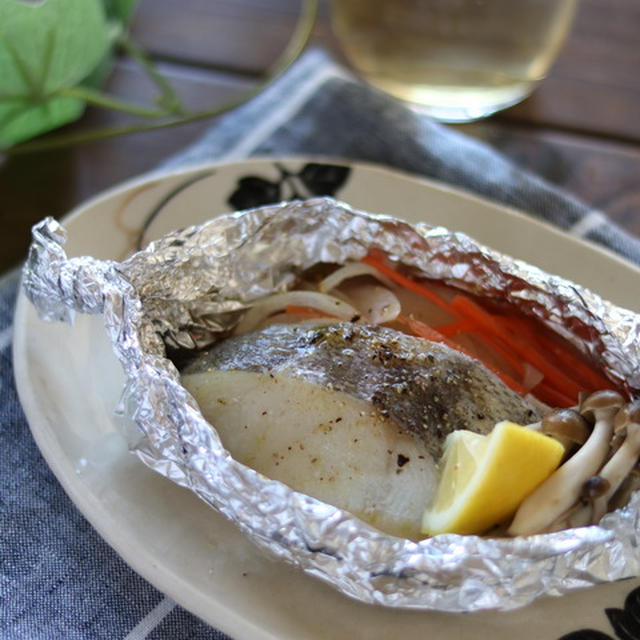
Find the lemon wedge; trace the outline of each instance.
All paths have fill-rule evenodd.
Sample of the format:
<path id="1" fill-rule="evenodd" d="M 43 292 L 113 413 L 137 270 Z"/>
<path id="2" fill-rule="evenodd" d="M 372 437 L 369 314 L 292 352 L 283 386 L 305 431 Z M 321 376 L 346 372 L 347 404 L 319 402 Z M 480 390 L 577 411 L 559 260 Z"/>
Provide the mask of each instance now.
<path id="1" fill-rule="evenodd" d="M 533 430 L 508 421 L 498 422 L 488 435 L 481 435 L 465 430 L 458 430 L 451 433 L 445 441 L 441 476 L 432 507 L 426 510 L 423 517 L 422 532 L 428 535 L 443 533 L 479 534 L 509 519 L 515 512 L 522 501 L 557 468 L 564 454 L 564 448 L 558 441 Z"/>

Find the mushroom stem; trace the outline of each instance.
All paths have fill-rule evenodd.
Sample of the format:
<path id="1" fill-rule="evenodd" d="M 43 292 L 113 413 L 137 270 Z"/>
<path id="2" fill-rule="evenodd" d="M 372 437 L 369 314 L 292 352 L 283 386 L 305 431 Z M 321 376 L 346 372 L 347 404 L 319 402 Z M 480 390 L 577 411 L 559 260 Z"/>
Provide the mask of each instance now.
<path id="1" fill-rule="evenodd" d="M 592 519 L 591 515 L 593 510 L 593 503 L 589 502 L 585 504 L 581 502 L 577 502 L 564 512 L 557 517 L 543 532 L 547 533 L 564 530 L 570 528 L 580 527 L 589 525 Z"/>
<path id="2" fill-rule="evenodd" d="M 544 532 L 550 532 L 569 528 L 586 526 L 593 523 L 594 517 L 595 501 L 605 494 L 609 488 L 609 481 L 598 475 L 588 479 L 583 486 L 580 499 L 571 507 L 557 518 Z"/>
<path id="3" fill-rule="evenodd" d="M 593 523 L 597 523 L 607 511 L 608 502 L 634 467 L 640 455 L 640 424 L 631 423 L 627 427 L 627 434 L 625 440 L 616 452 L 600 471 L 599 476 L 609 482 L 609 488 L 606 493 L 594 500 Z"/>
<path id="4" fill-rule="evenodd" d="M 610 439 L 613 432 L 613 425 L 612 421 L 615 410 L 608 408 L 594 410 L 596 422 L 592 432 L 585 444 L 533 492 L 521 504 L 508 531 L 510 535 L 527 535 L 543 531 L 563 513 L 571 507 L 579 497 L 585 481 L 591 476 L 596 474 L 607 453 Z"/>

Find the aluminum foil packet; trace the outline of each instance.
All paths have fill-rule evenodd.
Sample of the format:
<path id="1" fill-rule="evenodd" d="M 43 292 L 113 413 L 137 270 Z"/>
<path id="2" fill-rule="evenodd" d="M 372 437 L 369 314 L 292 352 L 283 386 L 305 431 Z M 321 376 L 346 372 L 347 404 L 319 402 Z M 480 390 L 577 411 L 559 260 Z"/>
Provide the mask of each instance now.
<path id="1" fill-rule="evenodd" d="M 640 391 L 640 316 L 610 303 L 580 286 L 482 246 L 465 235 L 421 224 L 412 225 L 391 217 L 365 214 L 326 197 L 271 206 L 217 217 L 203 225 L 172 232 L 120 263 L 84 257 L 68 259 L 63 249 L 66 232 L 51 218 L 36 225 L 23 280 L 25 292 L 45 320 L 70 320 L 75 312 L 102 314 L 109 337 L 128 378 L 121 407 L 136 426 L 131 449 L 147 466 L 194 492 L 237 525 L 254 543 L 358 600 L 394 607 L 457 612 L 520 607 L 543 595 L 559 595 L 578 588 L 640 575 L 639 535 L 640 495 L 634 495 L 626 507 L 605 516 L 600 525 L 512 539 L 446 534 L 416 542 L 385 535 L 347 513 L 266 478 L 233 459 L 180 382 L 180 374 L 166 353 L 201 348 L 225 335 L 255 298 L 290 287 L 300 273 L 318 262 L 337 263 L 362 259 L 371 249 L 378 248 L 423 275 L 484 296 L 505 300 L 536 318 L 595 359 L 611 379 L 622 383 L 633 397 Z"/>

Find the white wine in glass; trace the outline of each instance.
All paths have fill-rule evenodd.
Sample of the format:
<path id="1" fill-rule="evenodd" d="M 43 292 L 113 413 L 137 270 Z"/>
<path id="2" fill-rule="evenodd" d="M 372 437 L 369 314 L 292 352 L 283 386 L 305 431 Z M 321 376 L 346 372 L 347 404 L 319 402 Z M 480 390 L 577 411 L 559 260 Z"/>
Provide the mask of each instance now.
<path id="1" fill-rule="evenodd" d="M 545 76 L 556 57 L 571 27 L 578 0 L 332 0 L 332 18 L 334 31 L 350 63 L 365 80 L 382 90 L 417 106 L 437 119 L 452 122 L 462 122 L 480 118 L 518 102 L 528 95 Z"/>

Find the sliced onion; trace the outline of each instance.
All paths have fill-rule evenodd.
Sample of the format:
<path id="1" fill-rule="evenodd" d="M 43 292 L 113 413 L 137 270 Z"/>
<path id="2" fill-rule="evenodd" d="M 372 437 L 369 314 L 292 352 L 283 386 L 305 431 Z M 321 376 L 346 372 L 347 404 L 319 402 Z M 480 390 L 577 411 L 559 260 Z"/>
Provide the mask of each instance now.
<path id="1" fill-rule="evenodd" d="M 348 283 L 342 285 L 339 291 L 345 295 L 347 299 L 354 307 L 358 309 L 364 321 L 373 324 L 380 324 L 393 321 L 397 318 L 401 311 L 401 306 L 397 297 L 388 289 L 377 284 L 367 284 Z"/>
<path id="2" fill-rule="evenodd" d="M 339 268 L 321 281 L 318 286 L 318 290 L 325 293 L 330 291 L 338 286 L 345 280 L 351 278 L 365 275 L 369 275 L 377 279 L 388 287 L 393 288 L 393 282 L 372 266 L 361 262 L 351 262 Z"/>
<path id="3" fill-rule="evenodd" d="M 284 293 L 271 295 L 256 302 L 245 314 L 236 328 L 235 333 L 242 334 L 256 329 L 264 319 L 275 313 L 283 310 L 288 306 L 301 306 L 315 309 L 325 314 L 337 317 L 342 320 L 351 320 L 359 315 L 358 311 L 351 305 L 335 297 L 322 293 L 311 291 L 292 291 Z"/>

